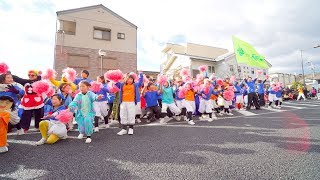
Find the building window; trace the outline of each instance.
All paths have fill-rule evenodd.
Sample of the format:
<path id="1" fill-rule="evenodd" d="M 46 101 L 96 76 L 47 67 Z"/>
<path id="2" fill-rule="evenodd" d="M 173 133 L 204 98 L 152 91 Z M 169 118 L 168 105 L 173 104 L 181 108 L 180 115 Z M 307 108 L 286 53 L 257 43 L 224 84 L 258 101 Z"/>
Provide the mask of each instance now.
<path id="1" fill-rule="evenodd" d="M 263 71 L 263 75 L 266 75 L 266 70 L 264 69 Z"/>
<path id="2" fill-rule="evenodd" d="M 238 67 L 238 72 L 241 73 L 241 67 Z"/>
<path id="3" fill-rule="evenodd" d="M 208 73 L 215 73 L 215 67 L 213 66 L 208 66 Z"/>
<path id="4" fill-rule="evenodd" d="M 234 68 L 233 65 L 230 65 L 230 72 L 234 72 Z"/>
<path id="5" fill-rule="evenodd" d="M 251 68 L 251 73 L 254 74 L 255 72 L 254 73 L 254 68 Z"/>
<path id="6" fill-rule="evenodd" d="M 76 22 L 63 20 L 59 20 L 59 31 L 63 31 L 63 33 L 71 35 L 75 35 L 76 31 Z"/>
<path id="7" fill-rule="evenodd" d="M 125 33 L 118 33 L 117 36 L 118 39 L 125 39 Z"/>
<path id="8" fill-rule="evenodd" d="M 95 39 L 99 39 L 104 40 L 111 41 L 111 30 L 109 29 L 104 28 L 94 27 L 93 38 Z"/>

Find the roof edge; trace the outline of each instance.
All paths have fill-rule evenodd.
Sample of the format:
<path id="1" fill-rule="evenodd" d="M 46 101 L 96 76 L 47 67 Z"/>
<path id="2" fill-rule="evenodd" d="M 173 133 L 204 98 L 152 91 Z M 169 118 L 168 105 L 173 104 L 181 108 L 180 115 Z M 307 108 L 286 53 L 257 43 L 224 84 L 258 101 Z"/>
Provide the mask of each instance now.
<path id="1" fill-rule="evenodd" d="M 108 8 L 102 4 L 97 4 L 99 5 L 95 5 L 83 7 L 71 9 L 59 11 L 56 12 L 57 16 L 59 15 L 71 13 L 76 12 L 87 10 L 91 10 L 97 8 L 102 8 L 107 11 L 114 15 L 115 16 L 128 24 L 133 27 L 137 29 L 137 26 L 121 16 Z"/>

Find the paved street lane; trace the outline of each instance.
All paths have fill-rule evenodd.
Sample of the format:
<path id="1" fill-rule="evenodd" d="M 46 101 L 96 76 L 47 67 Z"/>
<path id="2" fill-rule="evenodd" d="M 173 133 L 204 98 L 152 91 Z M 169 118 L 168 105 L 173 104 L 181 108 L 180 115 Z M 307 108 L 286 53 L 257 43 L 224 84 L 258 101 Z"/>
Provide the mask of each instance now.
<path id="1" fill-rule="evenodd" d="M 282 109 L 272 109 L 252 110 L 247 113 L 232 111 L 235 116 L 224 116 L 212 122 L 196 121 L 196 125 L 192 126 L 188 125 L 184 122 L 170 121 L 168 125 L 152 124 L 143 124 L 135 127 L 134 136 L 117 136 L 118 128 L 103 129 L 93 135 L 91 144 L 85 144 L 83 140 L 76 139 L 78 132 L 74 131 L 69 133 L 69 138 L 52 145 L 33 146 L 40 138 L 40 133 L 34 132 L 21 136 L 17 136 L 13 133 L 8 136 L 10 146 L 9 152 L 0 155 L 0 179 L 29 179 L 33 178 L 44 179 L 172 179 L 278 179 L 320 179 L 320 101 L 295 101 L 293 102 L 285 102 Z"/>

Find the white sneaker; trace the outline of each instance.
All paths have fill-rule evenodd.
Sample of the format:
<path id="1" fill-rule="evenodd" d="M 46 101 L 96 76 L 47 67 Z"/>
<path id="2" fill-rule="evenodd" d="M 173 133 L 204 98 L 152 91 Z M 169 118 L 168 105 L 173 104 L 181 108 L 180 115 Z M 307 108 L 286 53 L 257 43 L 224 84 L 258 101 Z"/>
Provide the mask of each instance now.
<path id="1" fill-rule="evenodd" d="M 106 129 L 111 127 L 110 126 L 109 124 L 105 124 L 105 127 Z"/>
<path id="2" fill-rule="evenodd" d="M 136 120 L 137 123 L 141 123 L 141 119 L 139 118 L 137 119 Z"/>
<path id="3" fill-rule="evenodd" d="M 152 122 L 148 119 L 145 121 L 148 123 Z"/>
<path id="4" fill-rule="evenodd" d="M 268 106 L 268 109 L 272 109 L 272 107 L 270 106 Z"/>
<path id="5" fill-rule="evenodd" d="M 84 134 L 79 134 L 77 138 L 80 139 L 82 139 L 84 136 Z"/>
<path id="6" fill-rule="evenodd" d="M 230 113 L 227 113 L 227 115 L 232 116 L 234 114 Z"/>
<path id="7" fill-rule="evenodd" d="M 123 135 L 127 134 L 127 130 L 123 129 L 121 131 L 116 134 L 121 136 L 122 135 Z"/>
<path id="8" fill-rule="evenodd" d="M 207 120 L 207 117 L 204 115 L 200 116 L 199 119 L 200 121 L 204 121 Z"/>
<path id="9" fill-rule="evenodd" d="M 164 119 L 166 118 L 161 118 L 160 120 L 160 124 L 167 124 L 166 120 Z"/>
<path id="10" fill-rule="evenodd" d="M 187 122 L 189 123 L 187 124 L 194 125 L 196 124 L 192 121 L 194 120 L 191 120 Z"/>
<path id="11" fill-rule="evenodd" d="M 45 144 L 46 140 L 47 139 L 43 139 L 43 138 L 34 144 L 38 145 L 37 146 Z"/>
<path id="12" fill-rule="evenodd" d="M 64 136 L 60 139 L 64 139 L 62 140 L 67 139 L 68 136 L 66 136 L 68 135 Z"/>
<path id="13" fill-rule="evenodd" d="M 165 123 L 167 123 L 171 120 L 170 119 L 169 117 L 165 117 L 164 120 Z"/>
<path id="14" fill-rule="evenodd" d="M 95 127 L 94 130 L 94 132 L 99 132 L 99 127 Z"/>
<path id="15" fill-rule="evenodd" d="M 133 135 L 133 129 L 131 128 L 129 128 L 128 133 L 128 135 Z"/>
<path id="16" fill-rule="evenodd" d="M 87 138 L 85 142 L 86 143 L 91 143 L 92 139 L 91 138 Z"/>
<path id="17" fill-rule="evenodd" d="M 8 152 L 8 147 L 4 146 L 2 147 L 0 147 L 0 153 L 3 153 Z"/>
<path id="18" fill-rule="evenodd" d="M 181 116 L 177 116 L 175 117 L 176 121 L 181 121 Z"/>
<path id="19" fill-rule="evenodd" d="M 23 129 L 22 128 L 19 130 L 17 130 L 17 135 L 24 135 L 25 134 Z"/>
<path id="20" fill-rule="evenodd" d="M 214 114 L 211 119 L 210 117 L 208 120 L 208 122 L 212 122 L 213 120 L 217 120 L 218 119 Z"/>

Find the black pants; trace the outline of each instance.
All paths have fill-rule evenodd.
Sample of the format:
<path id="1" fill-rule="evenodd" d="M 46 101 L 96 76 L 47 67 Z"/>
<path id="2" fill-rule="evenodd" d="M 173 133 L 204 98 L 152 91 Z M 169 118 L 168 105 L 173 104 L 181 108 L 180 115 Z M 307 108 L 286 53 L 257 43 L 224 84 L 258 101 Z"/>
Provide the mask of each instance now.
<path id="1" fill-rule="evenodd" d="M 257 94 L 253 92 L 254 93 L 249 93 L 248 96 L 248 104 L 246 108 L 246 109 L 250 109 L 252 104 L 252 101 L 253 103 L 256 108 L 256 109 L 260 109 L 260 107 L 258 103 L 258 98 Z"/>
<path id="2" fill-rule="evenodd" d="M 108 113 L 106 117 L 107 117 L 108 120 L 111 114 L 112 114 L 113 104 L 114 103 L 108 103 L 109 105 L 109 109 Z"/>
<path id="3" fill-rule="evenodd" d="M 39 128 L 39 124 L 42 119 L 41 119 L 44 115 L 44 111 L 43 107 L 39 109 L 29 110 L 24 110 L 22 114 L 21 121 L 20 120 L 21 126 L 22 128 L 27 130 L 30 128 L 31 118 L 32 120 L 32 116 L 34 113 L 35 121 L 35 128 Z"/>
<path id="4" fill-rule="evenodd" d="M 158 99 L 158 103 L 161 108 L 162 108 L 162 99 Z"/>
<path id="5" fill-rule="evenodd" d="M 154 106 L 146 108 L 147 114 L 147 119 L 149 120 L 153 118 L 154 115 L 156 119 L 159 119 L 161 116 L 161 108 L 158 106 Z"/>
<path id="6" fill-rule="evenodd" d="M 264 94 L 259 94 L 259 105 L 261 106 L 265 106 Z"/>

